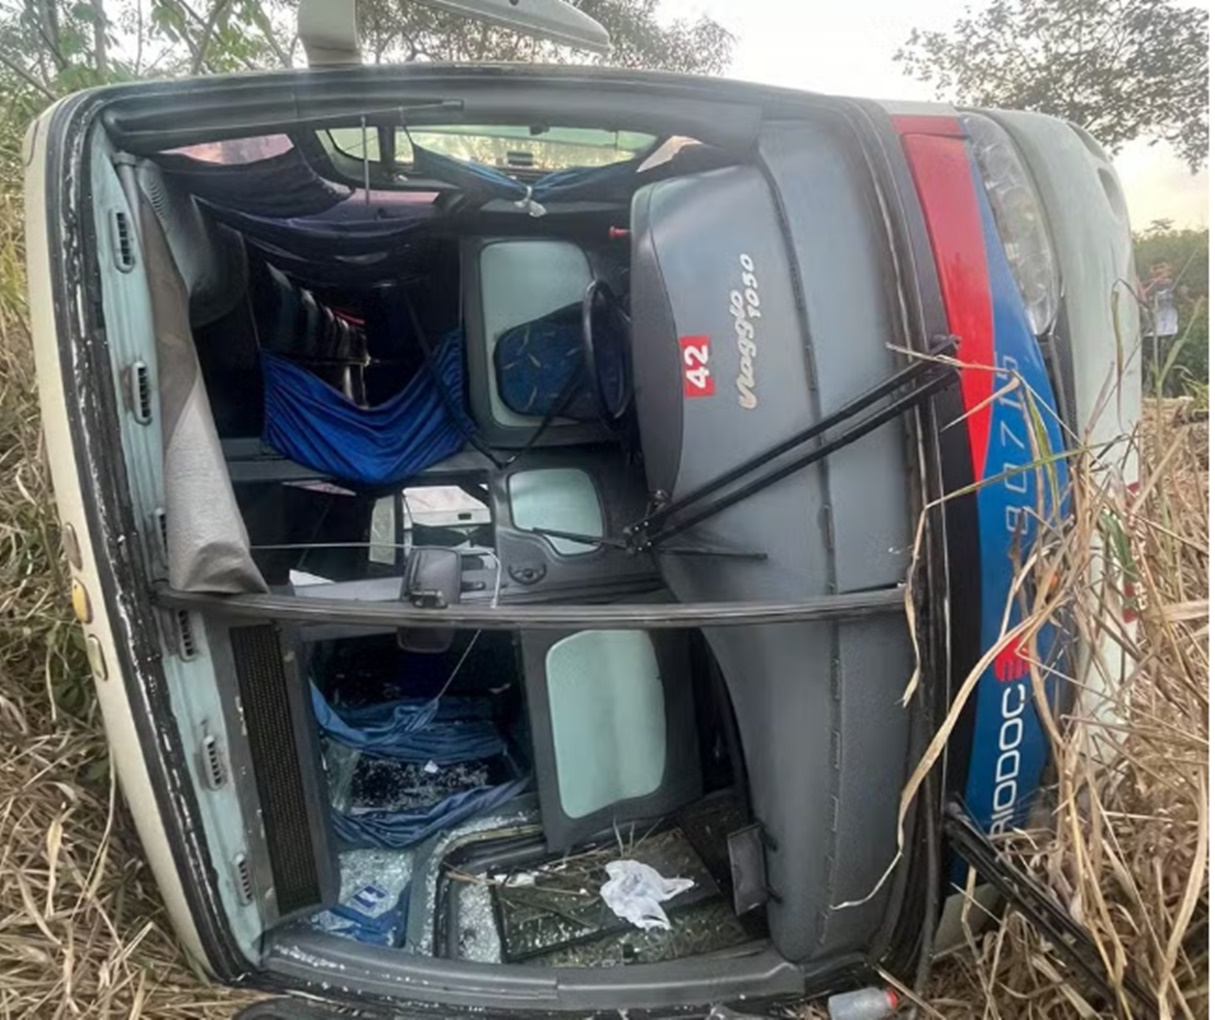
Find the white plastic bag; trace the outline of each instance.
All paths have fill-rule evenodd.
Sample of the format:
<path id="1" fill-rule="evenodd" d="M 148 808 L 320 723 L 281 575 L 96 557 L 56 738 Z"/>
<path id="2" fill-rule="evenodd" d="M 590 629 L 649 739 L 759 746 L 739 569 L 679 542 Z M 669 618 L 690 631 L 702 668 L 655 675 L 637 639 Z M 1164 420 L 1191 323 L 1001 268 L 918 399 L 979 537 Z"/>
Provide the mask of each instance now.
<path id="1" fill-rule="evenodd" d="M 601 897 L 616 915 L 643 930 L 670 930 L 670 922 L 660 904 L 693 887 L 695 883 L 691 880 L 682 878 L 666 879 L 651 866 L 631 859 L 609 862 L 605 867 L 610 879 L 601 887 Z"/>

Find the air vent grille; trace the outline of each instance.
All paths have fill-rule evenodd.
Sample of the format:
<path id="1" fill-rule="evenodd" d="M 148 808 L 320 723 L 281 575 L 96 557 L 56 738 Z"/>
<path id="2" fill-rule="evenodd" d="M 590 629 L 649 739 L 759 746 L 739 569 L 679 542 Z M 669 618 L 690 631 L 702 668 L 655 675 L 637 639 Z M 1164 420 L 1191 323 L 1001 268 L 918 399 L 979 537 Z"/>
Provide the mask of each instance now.
<path id="1" fill-rule="evenodd" d="M 138 423 L 145 426 L 150 424 L 152 420 L 152 403 L 151 374 L 148 365 L 140 360 L 132 364 L 129 375 L 131 392 L 130 401 L 133 415 Z"/>
<path id="2" fill-rule="evenodd" d="M 160 552 L 166 564 L 168 561 L 168 552 L 169 546 L 167 524 L 167 514 L 164 508 L 162 507 L 156 509 L 153 514 L 157 538 L 160 544 Z"/>
<path id="3" fill-rule="evenodd" d="M 122 272 L 129 272 L 134 268 L 136 260 L 134 235 L 132 231 L 130 218 L 126 212 L 121 210 L 114 210 L 111 215 L 111 229 L 114 265 Z"/>
<path id="4" fill-rule="evenodd" d="M 197 657 L 198 651 L 191 614 L 184 610 L 178 610 L 173 613 L 178 656 L 185 661 L 190 661 Z"/>
<path id="5" fill-rule="evenodd" d="M 278 912 L 283 917 L 316 905 L 322 898 L 316 846 L 309 818 L 315 812 L 301 767 L 301 751 L 292 719 L 290 684 L 277 631 L 270 625 L 233 628 L 230 635 L 263 823 Z"/>
<path id="6" fill-rule="evenodd" d="M 202 761 L 205 778 L 208 785 L 211 789 L 216 790 L 224 786 L 227 776 L 222 750 L 216 737 L 212 734 L 206 734 L 202 741 Z"/>
<path id="7" fill-rule="evenodd" d="M 157 508 L 147 516 L 144 532 L 150 574 L 156 580 L 167 577 L 168 567 L 167 517 L 164 508 Z"/>
<path id="8" fill-rule="evenodd" d="M 254 897 L 254 889 L 252 869 L 247 856 L 242 853 L 236 856 L 233 862 L 237 889 L 242 904 L 247 905 L 252 904 Z"/>

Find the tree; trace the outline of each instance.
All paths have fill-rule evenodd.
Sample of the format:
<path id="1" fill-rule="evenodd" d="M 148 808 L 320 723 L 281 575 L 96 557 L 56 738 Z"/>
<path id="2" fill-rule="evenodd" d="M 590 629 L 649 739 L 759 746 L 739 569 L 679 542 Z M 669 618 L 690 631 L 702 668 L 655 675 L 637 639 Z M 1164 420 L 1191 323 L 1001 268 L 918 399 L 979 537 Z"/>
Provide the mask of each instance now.
<path id="1" fill-rule="evenodd" d="M 46 101 L 81 87 L 144 76 L 216 73 L 292 65 L 297 55 L 294 34 L 297 0 L 0 0 L 0 83 L 7 95 L 30 95 Z M 453 61 L 546 60 L 561 62 L 596 62 L 594 55 L 537 40 L 458 16 L 439 12 L 411 0 L 359 0 L 359 21 L 368 55 L 376 62 L 422 59 Z M 573 0 L 573 4 L 604 23 L 613 36 L 613 49 L 606 61 L 620 66 L 653 68 L 695 73 L 721 73 L 730 60 L 734 39 L 720 24 L 708 18 L 662 23 L 655 14 L 660 0 Z"/>
<path id="2" fill-rule="evenodd" d="M 723 26 L 709 18 L 664 24 L 655 16 L 660 0 L 572 0 L 572 4 L 602 23 L 612 36 L 612 52 L 603 58 L 429 9 L 411 0 L 361 0 L 358 16 L 366 52 L 375 63 L 421 59 L 448 61 L 545 61 L 563 63 L 606 63 L 616 66 L 669 70 L 687 73 L 720 74 L 729 63 L 735 40 Z"/>
<path id="3" fill-rule="evenodd" d="M 62 95 L 91 86 L 150 76 L 170 76 L 255 69 L 291 63 L 280 41 L 282 19 L 274 20 L 272 3 L 261 0 L 0 0 L 0 92 L 6 100 L 0 113 L 0 184 L 21 178 L 20 139 L 26 124 L 47 104 Z"/>
<path id="4" fill-rule="evenodd" d="M 1111 151 L 1140 136 L 1167 142 L 1195 171 L 1206 162 L 1208 147 L 1208 14 L 1202 9 L 1176 6 L 1173 0 L 991 0 L 978 13 L 969 10 L 947 31 L 914 30 L 894 57 L 909 75 L 936 85 L 937 97 L 967 105 L 1028 109 L 1061 117 L 1083 126 Z"/>
<path id="5" fill-rule="evenodd" d="M 20 138 L 26 124 L 47 104 L 60 96 L 90 86 L 151 76 L 165 77 L 294 66 L 301 54 L 295 34 L 297 0 L 0 0 L 0 94 L 7 100 L 0 111 L 0 182 L 20 178 Z M 367 57 L 376 62 L 416 60 L 475 61 L 544 60 L 558 62 L 603 62 L 603 58 L 430 9 L 410 0 L 360 0 L 359 17 Z M 713 74 L 722 73 L 731 56 L 735 39 L 711 18 L 664 23 L 655 15 L 660 0 L 573 0 L 574 5 L 601 21 L 613 36 L 613 49 L 606 62 L 621 66 Z"/>

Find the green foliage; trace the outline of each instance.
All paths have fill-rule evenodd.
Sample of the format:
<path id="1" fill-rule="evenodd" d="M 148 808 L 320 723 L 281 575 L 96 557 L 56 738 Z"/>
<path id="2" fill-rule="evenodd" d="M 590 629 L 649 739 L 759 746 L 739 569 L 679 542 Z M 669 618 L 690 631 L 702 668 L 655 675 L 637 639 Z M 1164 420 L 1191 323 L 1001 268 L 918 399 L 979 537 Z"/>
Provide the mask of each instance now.
<path id="1" fill-rule="evenodd" d="M 0 689 L 13 690 L 19 683 L 40 682 L 56 709 L 83 719 L 94 710 L 93 686 L 84 648 L 84 634 L 74 621 L 68 596 L 68 573 L 60 552 L 59 526 L 40 451 L 37 390 L 27 330 L 23 249 L 19 197 L 0 193 L 0 546 L 4 551 L 0 558 Z"/>
<path id="2" fill-rule="evenodd" d="M 1170 221 L 1162 219 L 1135 237 L 1136 270 L 1147 296 L 1154 276 L 1167 272 L 1173 283 L 1180 330 L 1178 337 L 1156 339 L 1151 315 L 1145 313 L 1144 334 L 1145 378 L 1154 393 L 1173 396 L 1204 391 L 1209 378 L 1209 230 L 1174 229 Z"/>
<path id="3" fill-rule="evenodd" d="M 17 183 L 21 176 L 21 138 L 26 125 L 54 99 L 88 87 L 143 78 L 220 73 L 293 66 L 300 52 L 295 32 L 297 0 L 0 0 L 0 92 L 7 100 L 0 108 L 0 187 Z M 376 62 L 413 60 L 599 62 L 602 58 L 428 8 L 411 0 L 360 0 L 359 15 L 367 57 Z M 712 19 L 660 21 L 656 14 L 660 0 L 572 0 L 573 4 L 604 23 L 613 37 L 613 49 L 605 62 L 620 66 L 711 74 L 721 73 L 730 61 L 735 39 Z"/>
<path id="4" fill-rule="evenodd" d="M 1194 413 L 1209 414 L 1209 381 L 1186 380 L 1184 384 L 1184 393 L 1194 401 L 1192 406 Z"/>
<path id="5" fill-rule="evenodd" d="M 1171 0 L 991 0 L 977 11 L 969 10 L 947 31 L 914 30 L 894 58 L 910 76 L 934 84 L 940 98 L 971 106 L 1034 110 L 1064 118 L 1084 127 L 1111 151 L 1140 136 L 1167 142 L 1195 170 L 1206 162 L 1208 149 L 1208 14 L 1203 8 L 1178 6 Z"/>
<path id="6" fill-rule="evenodd" d="M 360 0 L 359 21 L 368 57 L 378 63 L 418 59 L 449 61 L 540 61 L 562 63 L 604 62 L 616 66 L 657 69 L 691 73 L 720 74 L 728 64 L 733 51 L 734 38 L 718 23 L 704 16 L 696 21 L 660 22 L 656 16 L 659 0 L 572 0 L 572 4 L 606 26 L 614 44 L 609 56 L 602 58 L 431 9 L 410 0 Z"/>

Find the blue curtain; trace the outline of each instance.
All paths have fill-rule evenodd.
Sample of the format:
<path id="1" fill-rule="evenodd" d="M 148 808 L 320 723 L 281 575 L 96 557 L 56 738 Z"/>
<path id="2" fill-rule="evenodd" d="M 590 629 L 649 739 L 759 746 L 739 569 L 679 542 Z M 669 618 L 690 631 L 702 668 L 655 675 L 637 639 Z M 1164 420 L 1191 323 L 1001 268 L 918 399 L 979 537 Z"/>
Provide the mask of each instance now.
<path id="1" fill-rule="evenodd" d="M 479 705 L 470 705 L 438 699 L 408 699 L 337 712 L 314 685 L 312 689 L 312 704 L 317 723 L 327 737 L 370 755 L 410 762 L 433 762 L 441 766 L 496 757 L 505 753 L 506 747 L 496 727 Z"/>
<path id="2" fill-rule="evenodd" d="M 405 206 L 401 215 L 384 218 L 342 220 L 316 217 L 275 217 L 251 214 L 239 209 L 207 202 L 204 207 L 220 222 L 265 245 L 308 259 L 363 258 L 382 255 L 412 241 L 437 219 L 433 206 Z"/>
<path id="3" fill-rule="evenodd" d="M 476 815 L 502 805 L 527 790 L 531 781 L 529 776 L 499 785 L 463 791 L 452 795 L 425 809 L 401 812 L 361 812 L 352 816 L 334 812 L 333 820 L 335 832 L 342 842 L 351 848 L 370 847 L 392 849 L 406 849 Z"/>
<path id="4" fill-rule="evenodd" d="M 152 157 L 172 183 L 208 201 L 255 216 L 288 217 L 318 215 L 343 202 L 353 191 L 349 188 L 339 188 L 320 177 L 312 168 L 305 156 L 294 147 L 284 153 L 261 160 L 235 164 L 212 163 L 175 153 L 164 153 Z"/>
<path id="5" fill-rule="evenodd" d="M 379 487 L 397 484 L 460 450 L 474 427 L 469 419 L 456 420 L 456 414 L 463 415 L 463 338 L 457 333 L 448 336 L 435 352 L 438 374 L 448 394 L 447 400 L 439 390 L 433 371 L 423 368 L 401 393 L 377 407 L 363 409 L 313 374 L 288 359 L 266 352 L 262 353 L 264 388 L 264 442 L 283 456 L 339 480 Z"/>
<path id="6" fill-rule="evenodd" d="M 324 736 L 373 756 L 411 762 L 432 762 L 441 766 L 494 758 L 506 753 L 506 745 L 488 714 L 488 704 L 474 700 L 406 699 L 336 712 L 315 685 L 311 688 L 313 711 Z M 525 791 L 531 783 L 529 775 L 496 786 L 473 788 L 454 793 L 425 808 L 400 811 L 361 811 L 350 814 L 334 811 L 331 819 L 337 836 L 347 847 L 405 849 L 477 814 L 500 805 Z"/>
<path id="7" fill-rule="evenodd" d="M 549 173 L 531 185 L 531 200 L 542 205 L 545 201 L 606 200 L 628 197 L 639 183 L 637 173 L 644 160 L 638 158 L 601 167 L 575 167 Z M 498 199 L 524 202 L 528 197 L 528 186 L 498 170 L 484 165 L 460 160 L 431 151 L 415 144 L 413 148 L 413 168 L 416 174 L 454 185 L 467 195 L 482 202 Z"/>

